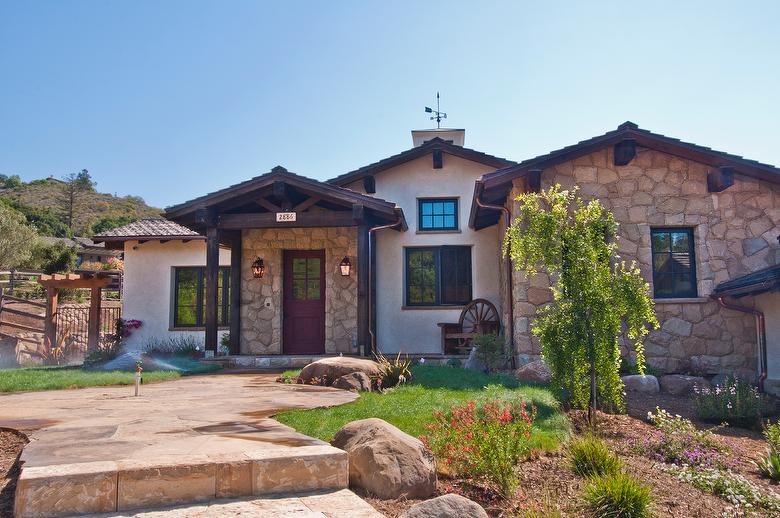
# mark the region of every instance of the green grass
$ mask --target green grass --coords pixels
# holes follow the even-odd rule
[[[585,488],[585,499],[594,516],[606,518],[642,518],[652,516],[651,506],[653,498],[649,488],[627,473],[617,473],[610,475],[596,478]]]
[[[83,369],[79,366],[68,366],[66,367],[41,367],[0,370],[0,393],[7,392],[17,392],[54,390],[114,385],[132,385],[134,381],[134,373],[126,371],[104,371]],[[219,368],[219,366],[205,365],[189,358],[172,358],[165,360],[184,370],[180,371],[144,371],[142,380],[145,384],[176,379],[186,375],[211,372]]]
[[[413,367],[413,381],[384,393],[361,393],[359,399],[352,403],[331,408],[289,411],[275,416],[278,420],[307,435],[330,441],[336,432],[348,422],[371,417],[381,418],[413,436],[418,437],[426,432],[426,425],[431,422],[433,413],[438,410],[446,410],[454,403],[470,400],[480,401],[491,400],[521,400],[535,405],[538,410],[531,446],[548,450],[554,449],[569,435],[569,421],[559,410],[556,399],[550,390],[540,385],[522,384],[509,376],[484,374],[470,370],[447,367],[418,365]]]

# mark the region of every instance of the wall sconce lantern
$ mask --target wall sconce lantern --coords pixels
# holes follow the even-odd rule
[[[252,271],[254,278],[261,278],[264,276],[265,270],[264,260],[258,257],[252,264]]]
[[[340,269],[341,275],[346,277],[350,275],[351,265],[349,258],[345,256],[341,262],[340,263]]]

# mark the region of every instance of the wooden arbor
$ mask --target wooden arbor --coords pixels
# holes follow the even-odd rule
[[[298,175],[278,166],[269,173],[166,210],[166,218],[206,235],[205,310],[205,346],[207,351],[216,351],[218,331],[218,291],[219,247],[225,246],[231,249],[230,300],[230,353],[238,355],[240,351],[240,322],[242,243],[242,232],[249,229],[282,228],[357,227],[357,299],[358,345],[364,346],[367,352],[372,344],[373,311],[376,305],[369,301],[375,296],[370,272],[376,250],[370,243],[373,232],[382,229],[407,230],[402,210],[390,202]]]
[[[42,275],[38,278],[38,283],[46,288],[47,295],[46,300],[44,328],[46,346],[51,349],[57,346],[57,338],[56,319],[57,315],[59,294],[60,289],[87,288],[91,289],[88,329],[88,350],[92,350],[98,347],[100,330],[101,294],[102,289],[110,285],[113,279],[107,274],[99,272],[92,274],[64,274]]]

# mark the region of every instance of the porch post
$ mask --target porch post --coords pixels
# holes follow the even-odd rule
[[[231,259],[230,282],[230,354],[235,355],[240,354],[241,310],[241,290],[242,246],[242,234],[240,230],[234,234],[231,240]]]
[[[370,317],[369,312],[368,298],[369,272],[369,227],[363,223],[358,226],[357,241],[357,279],[358,283],[357,306],[358,346],[363,346],[363,355],[368,355],[371,348],[369,333],[369,321]]]
[[[101,324],[100,320],[101,316],[101,294],[102,288],[98,287],[92,287],[91,291],[88,326],[88,351],[92,351],[98,348],[99,342]]]
[[[49,350],[57,346],[56,333],[56,322],[58,307],[59,289],[51,286],[46,286],[47,294],[45,313],[45,337],[46,345]]]
[[[216,356],[218,331],[218,320],[217,316],[218,304],[217,298],[218,294],[219,252],[219,237],[218,228],[211,226],[206,229],[207,240],[205,281],[206,289],[205,312],[205,347],[206,351],[213,351]]]

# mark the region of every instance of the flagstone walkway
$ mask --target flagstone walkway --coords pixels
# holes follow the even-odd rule
[[[17,485],[15,515],[19,518],[104,513],[260,495],[346,489],[348,482],[347,454],[321,441],[302,435],[270,418],[280,410],[344,404],[357,398],[355,394],[330,388],[277,384],[272,375],[214,375],[183,378],[175,381],[143,386],[140,397],[133,397],[133,387],[106,387],[4,395],[0,396],[0,426],[24,431],[31,440],[22,453],[22,471]]]

